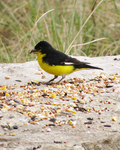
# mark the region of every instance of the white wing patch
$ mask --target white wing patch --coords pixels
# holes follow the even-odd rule
[[[70,62],[64,62],[65,65],[74,65],[74,63]]]

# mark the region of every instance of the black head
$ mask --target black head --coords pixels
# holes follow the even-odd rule
[[[40,41],[35,47],[36,50],[45,49],[50,48],[48,47],[52,47],[48,42],[44,41]]]
[[[52,49],[54,49],[48,42],[44,41],[40,41],[35,47],[32,51],[31,49],[30,55],[32,53],[40,52],[39,51],[43,54],[47,52],[48,53],[52,51]]]
[[[44,54],[45,53],[47,52],[48,54],[53,48],[48,42],[44,41],[40,41],[35,47],[34,50],[33,50],[29,53],[35,52],[39,52],[39,51]]]

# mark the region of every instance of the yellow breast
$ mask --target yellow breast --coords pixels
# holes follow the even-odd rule
[[[74,72],[74,67],[71,65],[65,65],[67,66],[59,65],[49,65],[49,64],[42,61],[42,58],[47,54],[42,54],[39,52],[37,53],[38,59],[38,61],[41,68],[45,71],[51,74],[58,76],[60,76],[64,74],[66,75],[71,73]]]

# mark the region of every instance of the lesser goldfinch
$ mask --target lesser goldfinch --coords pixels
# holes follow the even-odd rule
[[[103,70],[103,69],[98,67],[87,65],[90,64],[86,62],[82,62],[63,53],[53,48],[48,42],[44,41],[40,41],[35,47],[32,51],[31,49],[30,55],[32,53],[36,53],[38,58],[38,62],[41,68],[45,71],[49,73],[55,75],[53,76],[55,77],[46,83],[50,83],[59,76],[63,76],[62,77],[57,83],[58,83],[65,78],[65,76],[69,74],[75,72],[73,71],[77,71],[90,68],[91,69],[98,69]]]

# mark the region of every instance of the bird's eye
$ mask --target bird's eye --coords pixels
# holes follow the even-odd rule
[[[39,47],[39,50],[42,50],[42,47]]]

